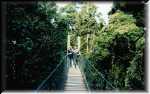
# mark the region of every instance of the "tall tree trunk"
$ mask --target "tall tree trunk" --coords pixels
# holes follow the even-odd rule
[[[78,45],[78,50],[80,54],[80,45],[81,41],[80,40],[80,36],[77,37]]]
[[[67,50],[70,46],[70,34],[68,32],[67,44]]]
[[[89,50],[89,34],[87,34],[87,54]]]

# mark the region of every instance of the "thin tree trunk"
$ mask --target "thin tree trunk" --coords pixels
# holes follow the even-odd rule
[[[80,36],[77,37],[78,45],[78,50],[80,54]]]
[[[87,54],[89,50],[89,34],[87,34]]]

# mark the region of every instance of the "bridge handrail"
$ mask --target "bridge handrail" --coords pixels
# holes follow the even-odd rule
[[[68,55],[65,55],[61,60],[60,62],[56,67],[44,80],[44,82],[43,80],[41,84],[40,84],[36,90],[36,91],[40,90],[43,86],[48,80],[49,79],[51,78],[54,73],[55,73],[58,68],[62,63],[66,57]]]
[[[86,59],[88,63],[86,63],[93,67],[93,69],[106,81],[113,89],[117,89],[110,83],[112,82],[110,82],[104,77],[103,73],[102,73],[99,71],[90,63],[92,61],[90,61],[87,59]],[[83,57],[82,56],[82,58],[83,58]],[[84,59],[85,59],[85,58],[84,57]],[[88,70],[89,70],[89,69],[88,68]]]
[[[80,66],[79,65],[80,70],[84,80],[85,80],[85,81],[88,91],[90,91],[90,88],[86,78],[85,75],[82,70]]]

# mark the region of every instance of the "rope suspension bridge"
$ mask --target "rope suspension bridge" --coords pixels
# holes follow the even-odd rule
[[[92,69],[85,68],[87,69],[89,73],[93,71],[94,69],[94,74],[95,72],[98,76],[98,80],[103,79],[106,83],[111,89],[116,90],[115,86],[112,85],[111,82],[110,82],[104,77],[103,73],[99,72],[91,63],[89,60],[87,60],[81,56],[79,57],[79,61],[77,66],[73,65],[70,67],[68,64],[69,64],[67,60],[67,55],[65,55],[60,62],[53,71],[52,70],[49,74],[41,83],[37,88],[36,91],[37,92],[41,90],[48,90],[44,87],[46,86],[49,87],[46,85],[48,82],[48,80],[52,78],[52,77],[61,65],[65,60],[65,64],[67,64],[66,70],[67,70],[67,78],[65,82],[64,89],[64,91],[89,91],[89,92],[91,91],[90,87],[89,82],[85,74],[83,66],[84,68],[85,64],[89,64],[87,65],[91,66]],[[98,84],[100,83],[95,83]]]

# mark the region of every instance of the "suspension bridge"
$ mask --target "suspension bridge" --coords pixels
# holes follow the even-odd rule
[[[104,80],[107,84],[108,85],[110,85],[108,86],[112,88],[110,89],[116,90],[116,88],[106,79],[105,79],[104,75],[100,72],[91,64],[90,63],[88,60],[85,60],[80,58],[80,60],[78,61],[80,61],[78,65],[75,66],[75,65],[70,66],[68,62],[64,64],[67,64],[67,68],[66,66],[67,72],[67,79],[66,79],[63,91],[86,91],[90,92],[91,91],[90,88],[89,83],[88,85],[87,77],[86,77],[82,67],[86,64],[85,63],[92,67],[93,70],[95,70],[95,73],[99,75],[99,78]],[[36,92],[41,90],[45,90],[44,88],[45,84],[47,84],[49,79],[53,78],[52,77],[60,66],[60,65],[64,63],[62,62],[66,59],[67,55],[60,61],[60,62],[53,71],[51,71],[49,75],[43,80],[41,84],[37,87]],[[92,70],[88,70],[90,74],[91,71]],[[97,82],[96,84],[98,84]]]

